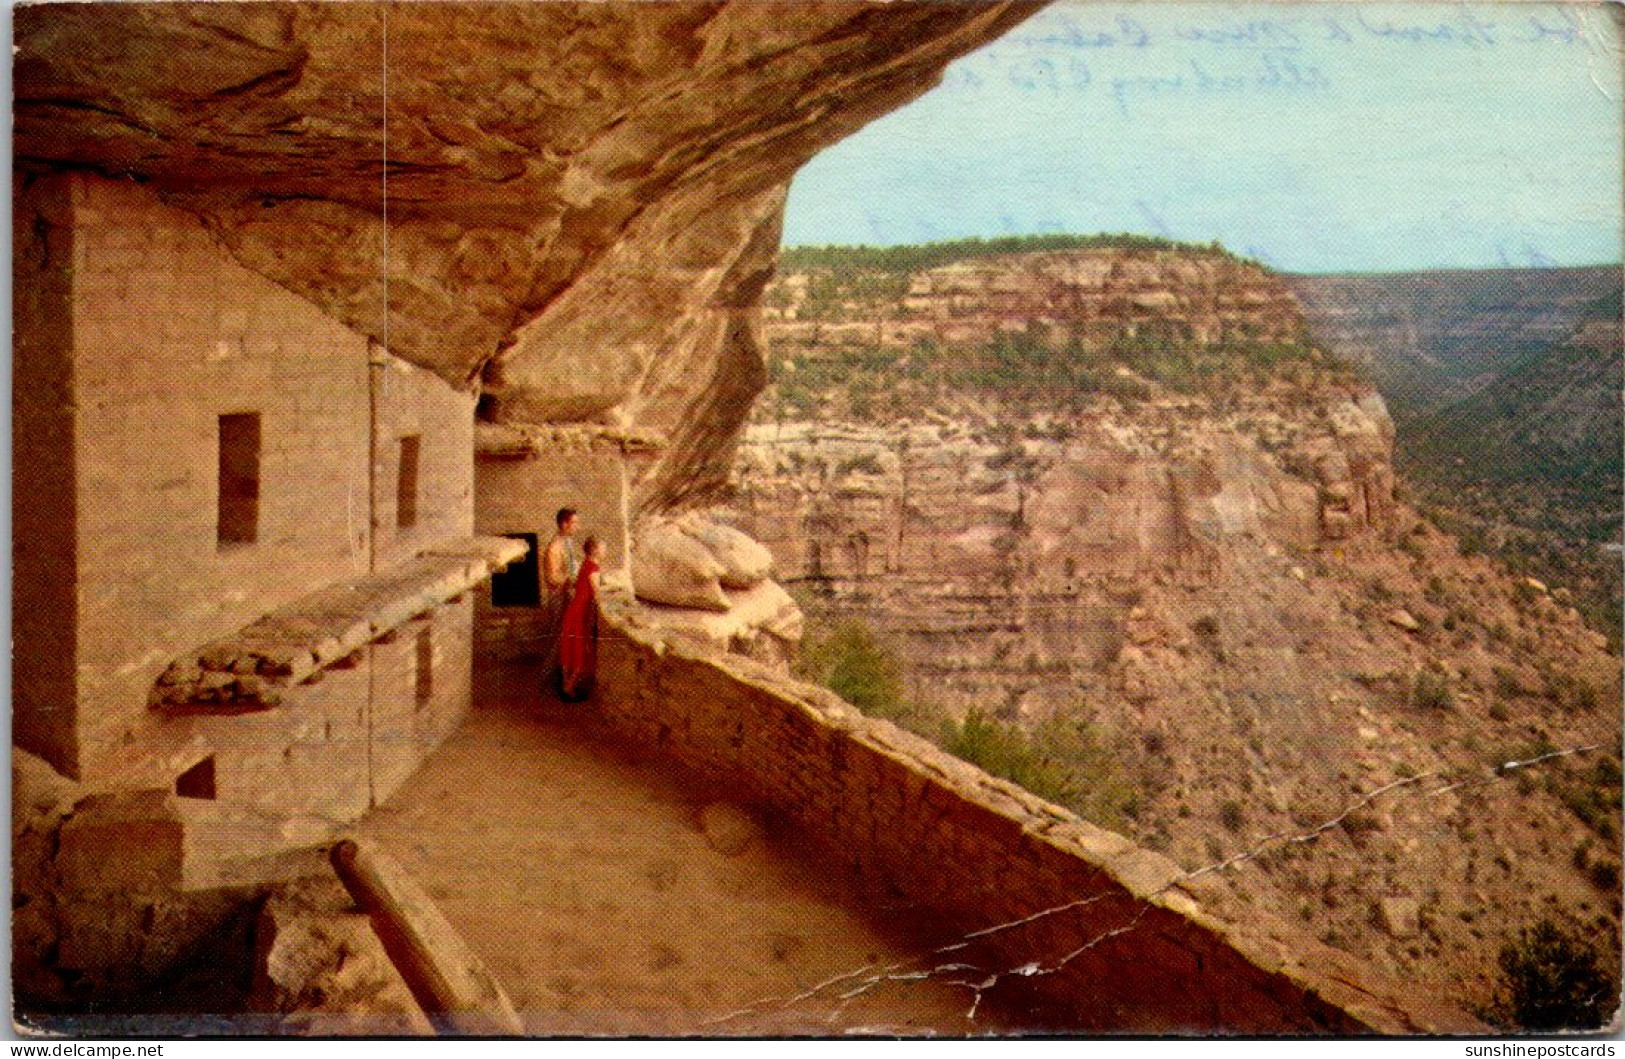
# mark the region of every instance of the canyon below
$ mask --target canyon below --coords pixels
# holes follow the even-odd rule
[[[1238,901],[1299,922],[1323,941],[1484,1012],[1495,1004],[1501,947],[1543,918],[1598,941],[1618,963],[1619,657],[1575,607],[1574,588],[1515,573],[1426,518],[1396,468],[1395,420],[1372,378],[1372,328],[1309,316],[1303,286],[1213,248],[1166,246],[1133,237],[1042,244],[790,250],[765,298],[772,378],[740,445],[728,518],[774,552],[777,573],[807,615],[800,671],[874,712],[1172,858],[1188,871],[1222,865]],[[1540,339],[1559,343],[1585,328],[1617,366],[1618,328],[1551,311]]]

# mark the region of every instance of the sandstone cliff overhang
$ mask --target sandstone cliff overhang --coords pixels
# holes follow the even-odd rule
[[[18,9],[15,25],[15,164],[20,176],[80,167],[151,183],[171,202],[197,213],[239,261],[312,301],[343,322],[459,386],[484,384],[492,416],[508,422],[621,421],[667,435],[670,449],[642,473],[639,507],[671,506],[713,493],[724,483],[734,437],[765,377],[756,326],[758,296],[774,268],[783,198],[792,174],[821,149],[931,88],[949,61],[1004,33],[1043,3],[678,2],[674,3],[356,3],[41,4]]]
[[[443,542],[394,567],[326,587],[260,618],[230,636],[210,644],[171,664],[159,678],[152,692],[152,705],[173,714],[254,712],[279,706],[283,689],[311,679],[329,666],[343,666],[363,645],[386,636],[405,623],[453,599],[525,555],[525,542],[506,538],[480,537]]]

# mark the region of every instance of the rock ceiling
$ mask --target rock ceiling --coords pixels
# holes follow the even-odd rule
[[[640,503],[668,507],[712,493],[724,478],[734,436],[764,378],[753,306],[774,264],[787,182],[815,152],[931,88],[949,61],[1002,34],[1041,3],[674,2],[670,3],[90,3],[23,6],[15,15],[15,161],[21,176],[74,166],[144,181],[201,218],[239,260],[456,385],[483,385],[492,417],[518,422],[595,420],[646,429],[666,439],[665,455],[644,473]]]

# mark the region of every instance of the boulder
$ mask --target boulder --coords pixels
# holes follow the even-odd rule
[[[737,529],[698,515],[691,515],[680,522],[682,531],[702,544],[723,568],[719,581],[724,588],[738,590],[749,589],[765,581],[772,573],[773,557],[767,548]]]
[[[1322,526],[1326,539],[1334,541],[1343,540],[1351,536],[1355,525],[1352,517],[1347,511],[1340,511],[1328,508],[1322,511]]]
[[[59,815],[87,793],[79,784],[63,776],[44,760],[26,751],[14,747],[12,753],[12,798],[14,831],[33,816]]]
[[[725,569],[706,546],[671,523],[657,522],[647,525],[633,542],[631,568],[635,593],[640,599],[669,606],[724,612],[729,609],[730,604],[720,581]]]
[[[1325,500],[1328,506],[1346,510],[1352,502],[1353,493],[1352,484],[1346,480],[1329,482],[1324,485],[1323,490]]]
[[[286,888],[271,897],[263,907],[257,925],[254,983],[250,1003],[254,1011],[279,1015],[283,1032],[298,1035],[433,1035],[433,1028],[389,957],[366,915],[355,911],[337,880],[328,878]]]
[[[774,667],[785,667],[794,654],[804,634],[804,616],[793,598],[776,582],[767,579],[749,590],[725,592],[730,607],[725,611],[713,611],[664,609],[646,614],[655,625],[709,648],[749,657]]]
[[[1419,930],[1420,905],[1417,899],[1408,897],[1383,897],[1378,904],[1383,927],[1392,936],[1398,938],[1407,938],[1415,936]]]
[[[1407,610],[1400,608],[1394,610],[1386,616],[1386,620],[1391,624],[1407,632],[1418,632],[1421,628],[1420,622]]]
[[[1347,457],[1341,450],[1333,450],[1321,455],[1315,462],[1315,469],[1320,482],[1324,487],[1348,481],[1351,473]]]

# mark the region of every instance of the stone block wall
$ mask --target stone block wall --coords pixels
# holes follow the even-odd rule
[[[67,176],[74,241],[72,275],[77,521],[79,774],[94,777],[100,762],[145,735],[147,690],[169,660],[331,580],[365,571],[368,558],[368,376],[366,341],[300,298],[235,264],[192,216],[165,207],[136,185]],[[260,484],[257,538],[253,544],[221,545],[217,539],[218,419],[233,412],[260,415]]]
[[[783,678],[751,662],[697,649],[666,636],[637,616],[622,587],[606,593],[597,703],[607,722],[633,740],[658,748],[709,778],[720,780],[855,873],[881,906],[970,932],[991,931],[968,949],[923,956],[928,965],[960,961],[1039,993],[1059,1024],[1075,1029],[1149,1033],[1427,1033],[1475,1031],[1476,1022],[1410,987],[1373,980],[1367,968],[1282,923],[1222,921],[1200,903],[1224,885],[1213,876],[1189,877],[1176,864],[977,770],[886,722],[864,717],[829,692]]]
[[[332,821],[349,821],[389,798],[422,762],[461,722],[472,702],[472,592],[403,625],[392,634],[359,650],[351,664],[323,669],[316,680],[289,688],[279,708],[235,716],[199,716],[185,719],[214,757],[217,798],[291,816],[312,815]]]
[[[16,741],[67,774],[90,783],[172,782],[176,773],[212,755],[217,798],[350,819],[387,794],[460,719],[470,703],[471,601],[465,597],[301,686],[277,709],[252,716],[170,718],[148,708],[152,683],[171,661],[319,588],[403,562],[431,544],[471,534],[473,519],[473,397],[387,355],[301,298],[238,265],[192,215],[168,207],[144,187],[77,173],[34,182],[14,197],[17,306],[15,465],[18,471]],[[258,510],[252,542],[220,541],[220,416],[242,412],[259,415]],[[416,519],[403,528],[396,510],[402,437],[418,437]],[[420,697],[417,667],[426,658],[435,671]],[[423,629],[431,636],[426,655],[416,643]]]
[[[437,540],[472,534],[474,502],[473,449],[474,396],[456,391],[431,373],[374,349],[372,377],[375,432],[373,476],[374,569],[404,560]],[[399,526],[398,479],[402,453],[401,438],[419,437],[416,515],[414,526]]]
[[[375,802],[385,801],[410,775],[421,761],[457,727],[471,706],[473,592],[468,594],[405,626],[390,641],[376,643],[370,648],[374,682],[370,740],[372,745],[371,786]],[[420,680],[420,665],[428,664],[427,679]]]
[[[264,713],[193,719],[215,754],[218,798],[288,815],[309,814],[337,821],[352,820],[388,798],[465,717],[471,702],[472,603],[467,595],[409,623],[358,652],[353,666],[324,669],[318,680],[291,688],[282,707]],[[428,662],[429,676],[419,684],[420,663]]]
[[[203,716],[189,719],[214,754],[217,798],[290,814],[312,814],[350,820],[369,808],[369,694],[372,677],[366,648],[354,668],[325,670],[318,681],[289,689],[279,709],[236,716]]]
[[[12,761],[13,935],[14,1014],[22,1024],[42,1028],[48,1012],[63,1012],[85,1032],[110,1032],[97,1019],[103,1002],[145,993],[162,981],[168,995],[206,990],[213,1008],[191,1007],[192,1011],[230,1011],[230,990],[250,961],[247,934],[257,897],[281,879],[303,877],[323,868],[324,858],[316,845],[326,833],[245,807],[175,796],[162,789],[96,793],[59,775],[40,759],[18,750]],[[175,976],[180,966],[213,971],[190,988]],[[142,1019],[160,1033],[164,1016],[153,1012]],[[189,1028],[175,1015],[175,1028],[184,1033]],[[190,1032],[201,1026],[193,1015]]]
[[[472,602],[465,596],[403,626],[390,636],[360,650],[353,666],[324,669],[318,680],[289,689],[282,707],[262,713],[190,719],[215,757],[217,797],[287,815],[310,814],[334,820],[351,820],[388,798],[458,725],[471,704]],[[430,675],[420,683],[419,668],[427,660]],[[427,650],[419,646],[419,637],[427,638]]]
[[[72,344],[72,238],[69,185],[58,180],[14,187],[13,209],[12,504],[13,632],[15,643],[44,645],[43,650],[13,651],[13,740],[16,745],[45,757],[70,773],[79,765],[75,731],[76,515]]]

